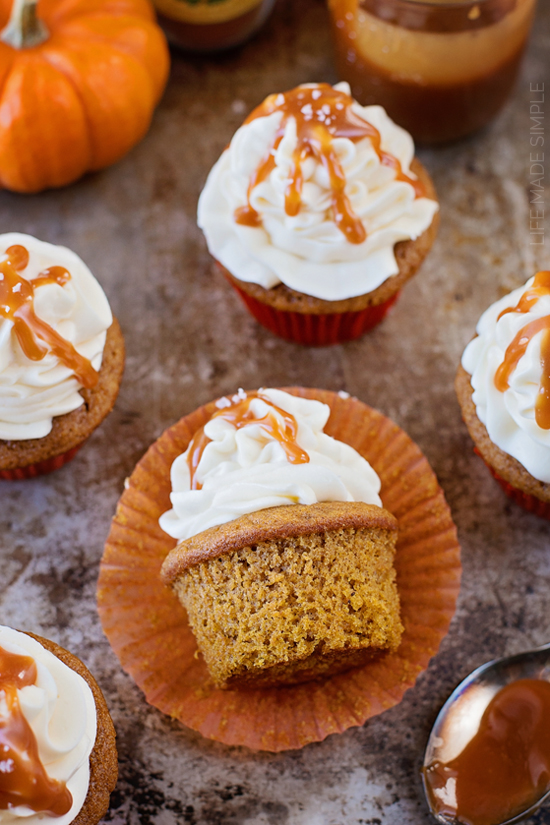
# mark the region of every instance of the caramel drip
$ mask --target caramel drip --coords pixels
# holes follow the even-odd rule
[[[520,330],[506,350],[504,360],[497,370],[495,376],[495,386],[501,392],[505,392],[509,387],[510,377],[534,336],[540,332],[544,332],[541,343],[541,359],[542,373],[541,382],[535,405],[535,419],[539,427],[543,429],[550,429],[550,316],[545,316],[531,322]],[[506,309],[498,315],[498,319],[509,313],[518,313],[525,314],[543,295],[550,295],[550,271],[540,271],[535,277],[533,284],[522,296],[516,307]]]
[[[52,283],[62,285],[70,281],[70,274],[64,267],[55,266],[43,271],[35,280],[27,280],[18,274],[28,266],[29,256],[28,252],[23,246],[11,246],[6,252],[8,259],[0,262],[0,316],[12,321],[15,334],[26,357],[34,361],[40,361],[49,353],[54,354],[60,362],[70,369],[83,387],[92,388],[97,384],[98,374],[89,361],[77,352],[73,345],[56,332],[52,327],[37,316],[34,310],[34,292],[37,287]]]
[[[511,683],[500,690],[485,710],[477,733],[456,758],[448,763],[434,762],[423,770],[432,807],[436,813],[470,825],[492,825],[509,820],[525,811],[539,800],[550,788],[550,684],[543,680],[523,679]],[[456,806],[435,792],[444,788],[453,780],[455,784]]]
[[[328,84],[319,84],[314,87],[299,87],[284,94],[270,96],[247,118],[246,123],[282,111],[283,116],[272,146],[250,181],[246,205],[235,211],[235,222],[256,228],[261,225],[261,218],[250,202],[253,189],[266,178],[275,167],[274,155],[285,133],[286,126],[290,118],[295,118],[297,133],[297,145],[292,158],[292,164],[285,194],[285,213],[290,216],[296,216],[301,209],[303,181],[302,162],[309,157],[314,157],[326,170],[330,181],[333,219],[350,243],[361,244],[367,237],[363,223],[355,214],[345,193],[346,177],[333,145],[333,138],[347,138],[356,142],[369,137],[382,165],[393,168],[396,178],[413,186],[416,197],[425,196],[424,185],[404,173],[399,159],[381,149],[381,135],[377,129],[357,114],[352,108],[353,97],[336,90]]]
[[[510,307],[503,310],[499,315],[497,320],[510,313],[527,313],[534,304],[542,297],[546,295],[550,295],[550,271],[540,271],[535,276],[534,281],[530,288],[523,293],[516,307]]]
[[[27,806],[36,812],[46,812],[54,816],[61,816],[67,813],[72,805],[72,796],[65,784],[49,777],[40,759],[36,738],[20,707],[17,691],[36,682],[37,670],[35,661],[30,657],[13,654],[0,647],[0,809],[4,810],[21,805]]]
[[[231,407],[223,408],[214,413],[210,420],[220,417],[232,424],[237,430],[249,425],[257,424],[273,438],[278,441],[286,454],[289,463],[296,464],[310,463],[309,455],[296,442],[298,427],[295,417],[277,406],[257,392],[252,392],[245,398],[233,403]],[[187,459],[190,473],[190,488],[195,491],[203,487],[196,477],[197,470],[206,446],[211,442],[202,427],[194,436],[189,447]],[[250,408],[252,401],[256,398],[260,398],[273,409],[262,418],[255,418]],[[284,425],[275,417],[275,411],[283,417]]]

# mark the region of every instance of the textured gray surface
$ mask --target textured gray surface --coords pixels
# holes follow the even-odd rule
[[[334,80],[323,0],[280,0],[268,29],[244,49],[213,61],[175,56],[171,80],[148,137],[121,164],[63,191],[29,198],[0,193],[1,231],[19,230],[74,248],[88,263],[106,289],[125,334],[129,359],[117,408],[71,465],[50,477],[30,482],[0,482],[1,568],[0,621],[50,637],[80,655],[97,676],[111,708],[119,737],[121,776],[107,821],[163,825],[418,825],[429,821],[417,778],[421,754],[437,710],[455,684],[483,660],[550,640],[550,576],[549,525],[509,503],[472,450],[451,386],[457,362],[483,308],[540,268],[550,268],[549,235],[546,246],[530,246],[528,230],[529,84],[545,82],[550,92],[550,4],[543,0],[521,81],[509,106],[487,132],[459,146],[420,154],[436,182],[442,204],[440,236],[420,275],[407,288],[387,322],[361,341],[328,349],[308,350],[280,341],[256,325],[212,267],[195,220],[196,201],[207,172],[246,113],[267,94],[310,80]],[[148,708],[131,679],[123,673],[101,631],[95,608],[95,586],[102,547],[123,481],[150,443],[173,421],[206,401],[238,387],[299,384],[346,390],[392,417],[420,444],[441,480],[456,521],[463,550],[464,578],[458,613],[438,656],[398,706],[359,728],[296,752],[274,756],[217,746]],[[550,811],[539,813],[532,822],[550,823]]]

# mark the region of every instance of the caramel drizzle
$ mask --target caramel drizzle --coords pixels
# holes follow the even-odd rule
[[[520,330],[506,350],[503,362],[497,370],[494,379],[496,388],[501,392],[505,392],[509,387],[510,377],[534,336],[540,332],[545,331],[541,343],[541,357],[542,375],[539,390],[535,404],[535,421],[541,429],[550,429],[550,316],[545,316],[531,322]],[[550,271],[542,271],[536,274],[533,284],[522,296],[516,307],[510,307],[501,312],[497,320],[510,312],[525,314],[543,295],[550,295]]]
[[[10,653],[0,646],[0,809],[4,810],[21,805],[27,806],[36,812],[46,812],[54,816],[62,816],[70,810],[73,802],[71,794],[65,784],[49,777],[40,759],[36,738],[20,707],[17,691],[27,686],[34,685],[37,678],[37,667],[33,658]]]
[[[298,425],[294,416],[280,408],[258,392],[250,392],[246,398],[233,402],[231,406],[221,409],[214,413],[210,420],[220,417],[232,424],[237,430],[246,426],[257,424],[282,446],[289,463],[296,464],[310,463],[309,455],[296,442],[298,429]],[[197,480],[196,473],[206,446],[212,441],[204,434],[204,427],[195,433],[188,450],[187,461],[190,473],[190,490],[202,490],[202,484]],[[250,408],[252,400],[259,398],[274,409],[261,418],[255,418]],[[284,425],[276,418],[275,411],[283,417]]]
[[[33,361],[40,361],[49,353],[54,354],[62,364],[72,371],[82,387],[91,388],[96,385],[99,377],[89,360],[78,353],[72,344],[57,333],[52,327],[37,316],[34,309],[34,295],[35,289],[46,284],[54,283],[62,286],[70,280],[70,274],[64,267],[54,266],[41,272],[36,279],[27,280],[19,274],[29,265],[29,252],[24,246],[16,245],[6,250],[7,259],[0,262],[0,316],[13,322],[13,328],[18,341],[26,357]]]
[[[366,240],[367,234],[363,223],[355,214],[345,192],[346,176],[333,146],[333,138],[347,138],[356,142],[369,137],[382,165],[393,168],[396,178],[413,186],[416,197],[423,197],[426,191],[421,183],[405,174],[398,159],[381,148],[381,135],[377,129],[357,114],[352,108],[353,98],[327,84],[319,84],[314,87],[299,87],[284,94],[270,96],[248,117],[245,123],[281,111],[283,116],[272,146],[251,179],[248,190],[247,205],[237,209],[234,216],[238,224],[259,228],[262,223],[260,215],[252,206],[250,200],[253,189],[267,178],[275,167],[275,153],[283,138],[289,118],[295,118],[298,142],[293,155],[289,180],[285,193],[285,213],[290,216],[298,216],[302,201],[303,177],[302,164],[305,159],[311,156],[320,162],[326,170],[330,181],[333,219],[350,243],[359,244]]]

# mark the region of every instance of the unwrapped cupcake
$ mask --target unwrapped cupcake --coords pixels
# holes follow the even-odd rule
[[[348,83],[335,85],[307,84],[288,92],[270,96],[249,116],[211,171],[199,201],[198,222],[204,232],[210,252],[256,319],[270,330],[287,339],[310,345],[329,344],[357,338],[381,320],[397,297],[402,285],[415,274],[435,239],[438,207],[431,178],[415,156],[412,136],[392,122],[381,106],[362,107],[351,98]]]
[[[217,687],[269,686],[300,682],[348,669],[399,647],[402,631],[393,563],[398,521],[380,505],[380,480],[368,462],[351,447],[323,433],[331,409],[319,401],[297,397],[280,390],[264,389],[218,400],[216,413],[193,437],[186,452],[174,461],[171,472],[173,509],[161,516],[160,527],[180,542],[168,555],[162,569],[163,580],[171,585],[187,611],[197,642]]]
[[[19,822],[34,825],[46,821],[52,825],[96,825],[108,809],[110,794],[116,783],[118,770],[114,728],[103,696],[93,677],[80,660],[51,641],[0,625],[0,689],[2,700],[0,707],[1,748],[0,759],[0,822],[12,824]]]
[[[550,519],[550,271],[541,271],[524,285],[495,303],[482,315],[477,327],[477,336],[466,346],[456,380],[456,388],[464,419],[478,451],[506,492],[525,508]]]
[[[0,235],[0,478],[13,479],[30,477],[56,469],[72,458],[81,445],[112,409],[118,393],[124,365],[124,343],[118,322],[113,317],[104,291],[83,261],[69,249],[42,242],[28,235],[12,233]]]

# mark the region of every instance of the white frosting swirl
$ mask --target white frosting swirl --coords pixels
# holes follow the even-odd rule
[[[246,204],[249,183],[273,142],[283,116],[280,111],[265,117],[260,117],[241,127],[211,171],[199,201],[198,222],[205,234],[210,253],[238,279],[258,284],[268,289],[280,283],[308,295],[327,300],[341,300],[369,293],[398,271],[393,245],[400,241],[417,238],[429,227],[438,208],[437,201],[416,197],[413,186],[405,181],[396,180],[394,170],[382,164],[368,137],[356,142],[346,138],[334,138],[333,145],[346,176],[346,192],[356,216],[360,218],[368,237],[362,244],[349,243],[332,218],[330,182],[325,168],[313,157],[308,157],[303,164],[302,206],[297,216],[291,217],[285,213],[285,195],[293,153],[297,145],[296,122],[290,117],[283,138],[275,153],[275,167],[267,179],[254,188],[249,203],[261,216],[262,226],[254,227],[237,224],[234,218],[235,211]],[[380,106],[362,107],[354,101],[354,111],[381,132],[382,148],[400,160],[404,173],[414,178],[410,170],[415,148],[411,136],[391,120]],[[350,95],[349,84],[341,83],[334,88]]]
[[[478,336],[467,345],[462,358],[462,365],[470,375],[477,415],[486,428],[491,441],[503,451],[518,460],[533,477],[545,483],[550,483],[550,430],[542,429],[535,420],[535,405],[542,377],[541,351],[542,331],[534,335],[509,379],[509,388],[503,393],[495,387],[495,373],[503,362],[506,350],[517,334],[529,323],[536,319],[550,315],[550,295],[544,296],[534,303],[527,313],[508,313],[498,320],[499,314],[505,309],[516,306],[524,293],[533,284],[534,278],[495,303],[484,312],[477,325]]]
[[[61,825],[69,825],[81,810],[88,792],[90,774],[89,767],[89,757],[95,743],[97,722],[96,706],[92,692],[85,680],[35,640],[23,633],[0,625],[0,646],[10,653],[33,657],[37,667],[37,679],[35,685],[25,687],[17,691],[21,709],[37,740],[40,759],[49,777],[66,783],[74,801],[69,812],[62,816],[53,816],[43,813],[37,813],[25,805],[0,811],[0,824],[4,825],[24,821],[25,825],[36,825],[45,821]]]
[[[211,419],[203,428],[210,441],[205,448],[197,470],[197,480],[203,485],[201,490],[190,490],[190,475],[187,459],[188,451],[177,458],[171,468],[172,493],[170,497],[173,509],[163,514],[159,522],[162,529],[177,540],[187,539],[209,528],[235,519],[242,515],[272,507],[293,504],[312,504],[325,501],[360,501],[381,506],[379,495],[380,479],[366,460],[350,446],[323,433],[331,408],[319,401],[301,398],[273,389],[263,389],[259,391],[266,401],[259,397],[252,401],[250,408],[255,418],[261,418],[271,411],[283,425],[283,418],[268,401],[295,417],[297,424],[297,444],[309,454],[310,463],[292,464],[278,441],[259,425],[253,423],[238,429],[221,417]],[[217,403],[221,407],[231,405],[227,398]]]
[[[100,370],[107,329],[112,325],[112,314],[106,297],[101,287],[83,261],[73,252],[66,248],[39,241],[31,236],[18,233],[0,234],[0,259],[4,259],[6,250],[12,245],[23,245],[31,255],[28,266],[19,274],[27,280],[33,280],[45,269],[52,266],[63,266],[69,271],[71,278],[65,285],[47,284],[36,289],[34,304],[36,315],[72,344],[78,353],[90,361],[96,370]],[[13,322],[0,316],[0,440],[23,440],[45,437],[51,430],[53,417],[73,411],[84,403],[79,391],[82,386],[69,368],[65,367],[54,354],[48,353],[41,361],[32,361],[25,356],[13,331]]]

